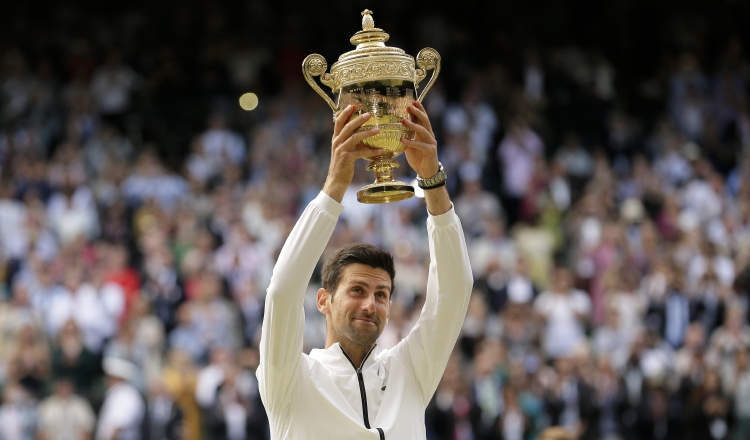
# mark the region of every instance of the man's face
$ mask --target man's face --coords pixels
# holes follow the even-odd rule
[[[330,324],[329,331],[333,331],[336,340],[346,339],[358,345],[371,346],[379,337],[388,321],[390,309],[391,281],[387,272],[382,269],[355,263],[345,267],[334,295],[324,289],[320,289],[318,293],[318,309],[325,314]]]

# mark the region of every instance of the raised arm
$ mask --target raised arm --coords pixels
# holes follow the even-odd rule
[[[444,185],[438,188],[425,190],[425,198],[429,215],[427,222],[430,256],[429,275],[425,303],[418,321],[411,333],[396,347],[396,353],[403,353],[410,363],[421,388],[424,404],[429,401],[438,384],[454,346],[465,317],[473,284],[473,279],[461,223],[454,210]],[[421,104],[416,101],[410,109],[417,122],[404,121],[404,124],[415,130],[416,140],[405,142],[409,148],[406,152],[409,163],[422,178],[429,178],[438,172],[437,146],[427,115]]]
[[[330,238],[343,207],[322,192],[305,210],[287,239],[278,258],[267,292],[260,345],[260,363],[258,371],[259,388],[267,411],[276,412],[288,403],[295,385],[295,379],[302,352],[304,322],[303,299],[313,270]]]
[[[421,388],[424,404],[427,405],[441,378],[462,326],[468,306],[473,284],[472,276],[461,224],[458,218],[452,210],[440,216],[430,216],[427,222],[430,250],[430,264],[425,303],[419,319],[409,335],[402,341],[398,349],[403,351],[410,362]]]
[[[302,353],[304,322],[303,299],[312,273],[331,236],[343,207],[340,203],[353,176],[355,159],[378,153],[372,150],[366,151],[359,145],[361,140],[378,132],[371,130],[354,134],[356,130],[370,115],[362,115],[347,123],[354,109],[350,107],[340,115],[335,124],[330,168],[324,189],[305,210],[285,242],[275,266],[267,292],[260,345],[260,363],[257,374],[261,396],[267,412],[276,413],[287,407],[292,397]]]

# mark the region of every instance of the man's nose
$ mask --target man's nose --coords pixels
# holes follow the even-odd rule
[[[374,312],[375,308],[375,298],[374,294],[369,294],[371,295],[367,295],[362,304],[361,307],[363,311],[372,312]]]

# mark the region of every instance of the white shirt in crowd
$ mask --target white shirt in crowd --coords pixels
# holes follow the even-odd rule
[[[0,439],[26,440],[30,440],[34,439],[35,417],[35,407],[29,402],[15,402],[11,403],[6,403],[0,406]]]
[[[577,145],[571,148],[564,146],[559,149],[555,156],[556,160],[561,162],[563,165],[567,174],[580,178],[585,178],[589,177],[593,174],[594,166],[593,160],[586,150],[581,145]]]
[[[244,161],[246,153],[245,141],[242,136],[228,129],[209,129],[202,134],[203,151],[204,155],[209,162],[220,168],[223,163],[228,162],[236,165],[240,164]]]
[[[19,259],[25,256],[28,248],[28,241],[25,235],[18,232],[24,230],[24,223],[26,219],[26,210],[23,203],[10,199],[0,200],[0,256],[9,259]]]
[[[142,425],[145,414],[145,402],[135,387],[127,382],[120,382],[107,390],[104,402],[99,415],[99,422],[95,439],[100,440],[140,440],[142,431]],[[113,437],[116,432],[118,432],[117,438]]]
[[[90,92],[100,112],[104,114],[118,114],[128,110],[131,103],[131,92],[137,89],[140,85],[142,81],[141,77],[126,65],[113,67],[111,66],[103,66],[94,73],[91,81]]]
[[[66,244],[81,236],[88,239],[94,237],[98,231],[99,222],[96,204],[93,194],[88,187],[82,186],[75,190],[70,199],[62,193],[54,193],[48,202],[47,213],[51,228],[55,231],[61,244]]]
[[[211,364],[201,370],[197,377],[195,395],[196,401],[201,408],[208,411],[220,411],[225,421],[228,440],[243,440],[246,435],[246,422],[248,414],[247,409],[239,400],[247,400],[257,392],[257,381],[250,371],[243,370],[233,378],[232,385],[227,389],[223,390],[221,386],[227,383],[226,369],[220,364]],[[236,393],[243,397],[238,400],[235,395],[232,399],[226,398],[227,393],[233,395]],[[219,407],[215,408],[218,403]]]
[[[716,192],[709,182],[701,179],[695,179],[688,183],[682,193],[682,203],[686,211],[693,211],[701,222],[706,222],[721,215],[723,208],[722,199]]]
[[[689,261],[687,269],[686,280],[690,287],[697,286],[700,281],[708,270],[710,266],[715,273],[719,282],[725,286],[730,286],[734,283],[735,277],[735,265],[732,259],[723,255],[716,255],[712,258],[708,258],[702,254],[698,254]]]
[[[535,159],[544,153],[544,146],[540,137],[530,129],[526,128],[517,136],[509,134],[504,137],[500,144],[498,153],[503,167],[503,188],[506,194],[515,197],[520,197],[526,194],[529,185],[535,169]]]
[[[134,174],[125,179],[121,186],[122,192],[126,199],[135,202],[141,202],[147,199],[152,198],[156,200],[163,209],[170,210],[178,203],[181,198],[187,194],[189,189],[188,185],[182,177],[172,174],[163,173],[158,175],[142,175]]]
[[[524,304],[529,303],[533,298],[534,291],[533,290],[533,285],[528,277],[516,274],[511,276],[507,284],[507,291],[508,301],[513,303]]]
[[[471,160],[481,165],[486,161],[487,152],[492,144],[494,133],[498,125],[496,116],[492,107],[485,102],[469,103],[465,102],[461,105],[452,105],[447,108],[445,112],[444,121],[446,130],[450,133],[456,134],[461,133],[468,133],[471,150]]]
[[[534,307],[538,313],[546,317],[546,324],[543,336],[543,347],[547,355],[552,358],[566,357],[572,352],[584,337],[584,325],[577,315],[587,315],[591,308],[591,301],[586,293],[576,288],[567,293],[559,293],[550,291],[544,292],[535,300]]]
[[[74,293],[64,288],[60,288],[49,300],[45,318],[50,333],[53,337],[58,334],[66,322],[73,319],[80,330],[84,344],[92,352],[99,353],[105,339],[114,335],[117,329],[118,321],[124,309],[125,303],[124,291],[120,286],[114,283],[106,283],[98,290],[92,285],[87,283],[81,285]]]
[[[51,440],[58,440],[81,439],[85,433],[93,434],[96,420],[90,404],[82,397],[74,395],[65,399],[52,395],[40,403],[38,410],[38,430]]]

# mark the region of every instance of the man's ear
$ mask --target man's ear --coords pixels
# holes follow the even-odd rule
[[[317,307],[320,312],[327,315],[329,311],[329,307],[330,301],[329,303],[330,294],[328,290],[321,287],[317,292]]]

